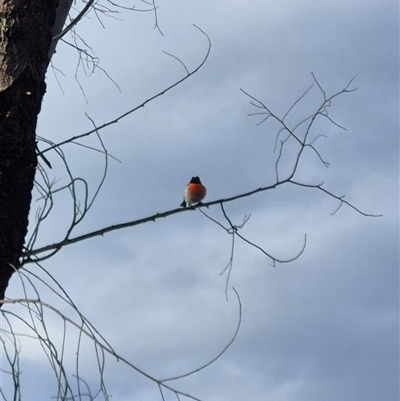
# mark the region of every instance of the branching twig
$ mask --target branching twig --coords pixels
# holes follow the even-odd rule
[[[138,105],[126,112],[125,112],[112,120],[105,123],[97,127],[97,129],[94,129],[82,134],[75,136],[53,145],[47,148],[40,152],[42,154],[54,149],[59,148],[65,144],[70,143],[79,139],[90,135],[118,122],[122,119],[126,117],[139,109],[145,106],[152,101],[168,92],[186,80],[197,72],[204,64],[207,60],[209,56],[211,49],[211,41],[207,34],[200,28],[194,24],[192,25],[201,32],[206,38],[208,42],[208,48],[205,55],[203,59],[197,67],[193,70],[185,75],[184,77],[160,92]]]

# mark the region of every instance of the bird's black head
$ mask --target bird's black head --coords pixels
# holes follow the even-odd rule
[[[194,176],[194,178],[193,176],[190,182],[191,183],[197,184],[201,184],[200,178],[198,176]]]

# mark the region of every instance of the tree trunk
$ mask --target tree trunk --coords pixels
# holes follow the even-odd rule
[[[25,236],[27,232],[31,195],[37,163],[35,135],[37,120],[46,86],[44,81],[47,67],[49,63],[48,54],[52,38],[51,34],[55,19],[58,0],[0,0],[0,299],[4,298],[5,291],[12,273],[18,268]]]

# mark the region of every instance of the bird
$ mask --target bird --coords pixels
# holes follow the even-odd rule
[[[186,206],[190,206],[196,203],[201,204],[201,201],[205,198],[206,194],[206,188],[202,184],[198,176],[194,176],[190,181],[185,190],[182,204],[180,206],[185,208]]]

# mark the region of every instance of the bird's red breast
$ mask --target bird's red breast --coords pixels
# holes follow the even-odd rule
[[[205,198],[206,194],[206,189],[202,184],[199,177],[195,175],[191,180],[187,187],[186,187],[184,195],[184,199],[181,205],[181,207],[186,207],[186,205],[191,205],[197,203],[199,203]]]

